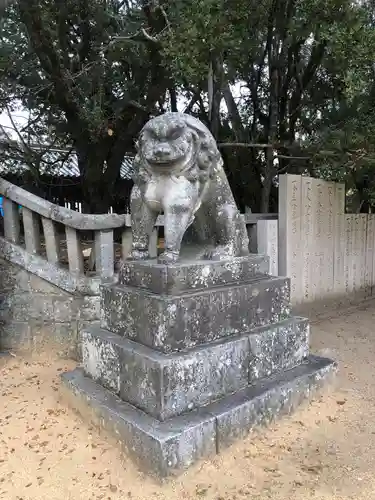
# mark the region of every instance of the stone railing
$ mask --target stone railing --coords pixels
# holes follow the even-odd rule
[[[78,291],[96,294],[100,283],[115,278],[115,262],[128,257],[131,245],[130,215],[106,214],[96,215],[84,214],[56,205],[0,178],[0,196],[3,196],[4,228],[4,237],[0,243],[1,256],[6,258],[60,287],[68,291]],[[276,214],[244,214],[251,242],[258,221],[264,219],[278,219]],[[157,221],[150,243],[150,252],[153,257],[157,255],[158,227],[163,225],[162,215]]]
[[[12,246],[7,249],[14,247],[25,250],[27,255],[39,257],[52,267],[64,269],[72,276],[79,277],[83,276],[105,280],[113,278],[114,274],[114,230],[125,230],[126,215],[109,214],[97,215],[83,214],[51,203],[0,178],[0,193],[3,197],[4,227],[4,240]],[[43,263],[38,258],[39,264]]]

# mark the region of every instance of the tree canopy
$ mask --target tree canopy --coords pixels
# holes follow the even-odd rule
[[[308,172],[312,175],[348,180],[358,196],[360,206],[370,206],[375,198],[373,121],[375,92],[373,56],[375,47],[374,8],[372,1],[357,3],[345,0],[177,0],[170,2],[163,0],[18,0],[15,5],[8,7],[1,23],[0,72],[0,96],[2,108],[10,111],[16,101],[31,110],[29,125],[20,134],[25,145],[21,152],[25,161],[35,166],[35,159],[26,145],[43,137],[47,143],[73,147],[77,154],[87,209],[93,211],[107,211],[118,178],[123,156],[133,151],[135,138],[149,116],[178,109],[194,114],[208,125],[220,144],[230,182],[240,209],[249,206],[254,212],[275,210],[277,197],[277,175],[281,172]]]

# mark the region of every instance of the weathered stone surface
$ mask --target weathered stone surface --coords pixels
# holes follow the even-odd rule
[[[216,436],[215,417],[203,411],[192,412],[187,416],[177,417],[167,422],[160,422],[121,400],[110,392],[83,375],[82,371],[78,369],[70,373],[62,374],[62,381],[66,388],[65,395],[72,406],[95,425],[110,433],[120,445],[122,449],[128,453],[142,470],[162,478],[184,469],[200,459],[210,457],[216,453]]]
[[[56,295],[60,296],[63,294],[65,295],[60,288],[37,276],[27,272],[28,271],[22,271],[22,274],[29,277],[29,281],[30,283],[29,287],[31,292],[35,292],[39,294]]]
[[[15,321],[25,321],[25,318],[32,318],[32,306],[30,302],[30,294],[21,293],[19,294],[9,295],[5,297],[1,308],[1,312],[6,314],[4,314],[3,318],[10,318]]]
[[[295,317],[290,320],[285,320],[279,323],[256,329],[249,335],[250,352],[249,375],[250,383],[259,379],[267,377],[282,370],[287,370],[296,366],[306,359],[309,354],[309,324],[307,319]]]
[[[29,321],[30,331],[30,340],[31,352],[42,352],[46,347],[49,351],[52,346],[56,347],[54,332],[55,329],[53,324],[50,322],[44,322],[42,317],[36,319],[32,319]]]
[[[59,288],[61,290],[71,293],[78,293],[84,295],[99,295],[99,289],[101,281],[99,278],[92,278],[84,276],[73,276],[69,271],[48,262],[42,257],[37,255],[31,255],[22,248],[0,237],[0,255],[7,261],[18,266],[24,270],[30,275],[32,274]]]
[[[100,296],[86,296],[81,299],[79,303],[78,312],[79,320],[89,322],[100,320]]]
[[[11,303],[11,297],[9,297],[9,294],[1,294],[0,297],[0,320],[1,324],[5,324],[14,319],[14,317],[13,310],[9,307]]]
[[[84,263],[82,251],[82,244],[77,230],[67,226],[65,228],[67,249],[69,265],[69,272],[73,275],[79,276],[84,274]]]
[[[153,294],[143,290],[122,286],[106,286],[102,288],[102,327],[140,343],[164,352],[181,350],[231,335],[245,333],[256,327],[274,323],[289,317],[290,313],[289,301],[290,283],[288,278],[272,278],[258,279],[253,282],[234,286],[223,287],[175,296],[165,296]]]
[[[209,240],[215,246],[205,255],[214,261],[249,254],[248,241],[245,223],[239,212],[223,168],[223,160],[214,138],[206,126],[194,117],[181,113],[173,112],[152,118],[141,131],[137,145],[138,151],[134,161],[134,185],[131,196],[131,215],[133,239],[131,257],[135,260],[150,258],[149,249],[150,237],[159,213],[164,212],[164,228],[165,250],[157,259],[162,263],[176,262],[180,258],[181,243],[187,229],[192,225],[196,225],[206,244]]]
[[[95,248],[96,270],[99,275],[104,279],[112,278],[114,274],[114,246],[113,229],[109,230],[105,230],[99,231],[95,233]]]
[[[209,411],[215,415],[217,424],[217,436],[218,452],[236,440],[245,436],[255,427],[268,425],[280,416],[290,414],[306,399],[310,398],[330,380],[336,373],[337,365],[329,359],[314,356],[310,356],[306,362],[296,367],[259,382],[251,387],[211,405]]]
[[[251,256],[239,257],[220,261],[198,260],[182,261],[173,265],[158,264],[156,260],[142,261],[125,261],[120,273],[119,282],[124,285],[141,288],[157,294],[177,295],[186,291],[196,291],[210,288],[214,286],[222,286],[232,284],[244,283],[257,277],[268,273],[269,267],[269,259],[261,255],[249,255]]]
[[[40,253],[41,244],[40,233],[40,218],[38,214],[24,207],[22,209],[22,215],[24,231],[25,240],[25,244],[27,252],[31,254],[36,254]]]
[[[40,351],[45,347],[56,349],[60,354],[78,359],[80,350],[77,344],[77,333],[83,324],[87,326],[99,321],[100,317],[99,309],[100,301],[99,296],[83,296],[69,293],[53,285],[47,281],[3,259],[0,259],[0,271],[2,287],[0,297],[0,349],[7,349],[27,351]],[[32,259],[39,257],[31,255]]]
[[[57,230],[57,224],[53,220],[43,217],[42,218],[43,231],[44,233],[47,259],[50,263],[55,265],[59,265],[60,259],[60,236]]]
[[[31,328],[29,324],[24,322],[14,321],[10,322],[4,321],[0,318],[0,350],[9,349],[15,349],[26,350],[30,349],[31,345]]]
[[[91,327],[81,333],[83,357],[83,365],[85,372],[102,385],[118,394],[121,398],[160,420],[164,420],[212,402],[247,386],[249,377],[249,342],[247,337],[237,338],[193,349],[187,353],[178,353],[167,355],[120,337],[105,330]]]
[[[94,425],[108,432],[135,461],[141,469],[162,479],[173,474],[179,473],[200,459],[211,456],[229,444],[236,438],[245,435],[255,427],[265,425],[284,414],[288,414],[303,400],[313,396],[333,374],[336,369],[335,364],[328,359],[312,357],[305,363],[284,373],[227,398],[223,401],[209,405],[203,410],[194,411],[182,416],[176,417],[164,422],[160,422],[121,400],[89,378],[84,376],[80,369],[62,375],[62,380],[65,387],[65,395],[71,406]]]
[[[53,302],[52,296],[44,295],[31,294],[28,298],[29,304],[29,314],[32,319],[39,320],[47,322],[52,322],[54,319],[54,311]]]
[[[56,297],[53,303],[53,317],[52,319],[56,322],[60,322],[62,323],[74,321],[77,317],[77,304],[73,297]]]
[[[3,201],[4,234],[7,240],[13,243],[18,244],[20,239],[20,216],[18,204],[4,196]]]
[[[266,328],[255,329],[250,335],[236,336],[198,347],[184,353],[165,354],[133,342],[99,328],[91,326],[81,332],[82,355],[84,371],[96,381],[105,387],[113,391],[124,400],[145,411],[156,418],[163,420],[201,406],[206,405],[227,395],[238,391],[257,380],[291,368],[303,362],[309,354],[308,337],[308,321],[302,318],[293,318]]]

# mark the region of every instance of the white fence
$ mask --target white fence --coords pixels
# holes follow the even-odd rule
[[[293,175],[280,175],[279,200],[278,248],[278,274],[291,277],[292,302],[296,304],[357,292],[370,295],[375,281],[375,215],[353,214],[345,214],[345,185],[311,178]],[[263,250],[258,248],[259,253]]]

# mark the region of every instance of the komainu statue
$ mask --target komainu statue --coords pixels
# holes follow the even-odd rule
[[[223,168],[223,162],[215,141],[208,129],[197,118],[181,113],[168,113],[151,119],[142,129],[137,146],[138,150],[134,163],[135,168],[134,183],[131,198],[131,213],[133,240],[130,260],[149,259],[149,239],[159,214],[164,213],[164,230],[165,252],[159,256],[158,262],[167,264],[175,262],[179,259],[182,240],[186,231],[191,224],[199,224],[214,243],[213,247],[206,253],[205,258],[219,260],[248,254],[248,239],[245,224],[238,210]]]

